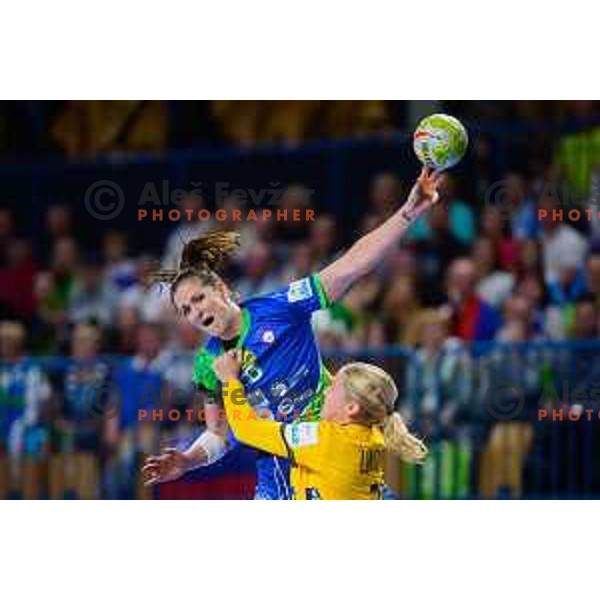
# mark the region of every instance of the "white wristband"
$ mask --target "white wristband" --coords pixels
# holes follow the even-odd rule
[[[215,463],[227,453],[227,446],[225,438],[207,429],[198,439],[197,443],[199,443],[205,451],[207,456],[207,465]]]

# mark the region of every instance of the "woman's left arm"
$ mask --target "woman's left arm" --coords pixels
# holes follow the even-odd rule
[[[337,301],[356,280],[370,272],[394,247],[402,237],[414,220],[434,205],[438,199],[436,186],[439,174],[424,166],[405,204],[383,224],[357,241],[354,245],[337,260],[322,270],[319,276],[329,301]]]

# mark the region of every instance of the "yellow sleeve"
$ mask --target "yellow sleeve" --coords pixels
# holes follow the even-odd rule
[[[282,435],[283,424],[272,420],[260,417],[252,407],[245,395],[243,384],[237,380],[229,380],[223,387],[223,400],[228,422],[235,436],[240,442],[278,456],[288,457],[288,449]]]
[[[284,425],[282,430],[283,436],[283,440],[288,450],[293,465],[306,467],[313,470],[316,470],[322,467],[324,452],[328,445],[325,439],[327,435],[325,427],[326,422],[298,422]]]

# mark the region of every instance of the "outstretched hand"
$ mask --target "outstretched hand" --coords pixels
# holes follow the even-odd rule
[[[419,176],[410,193],[407,201],[402,208],[402,214],[407,220],[411,222],[436,204],[439,200],[439,195],[437,191],[437,186],[441,173],[435,171],[432,167],[424,166]]]
[[[144,478],[144,485],[148,486],[159,483],[175,480],[182,476],[186,471],[188,466],[188,462],[184,453],[173,448],[168,448],[160,455],[148,457],[142,469],[142,473]]]

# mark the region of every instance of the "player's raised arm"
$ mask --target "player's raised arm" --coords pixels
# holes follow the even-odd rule
[[[434,205],[438,199],[436,186],[439,174],[428,167],[424,167],[410,193],[406,202],[399,210],[380,226],[360,239],[346,252],[337,260],[321,271],[320,278],[328,298],[332,301],[339,299],[356,280],[370,272],[398,242],[415,219]]]

